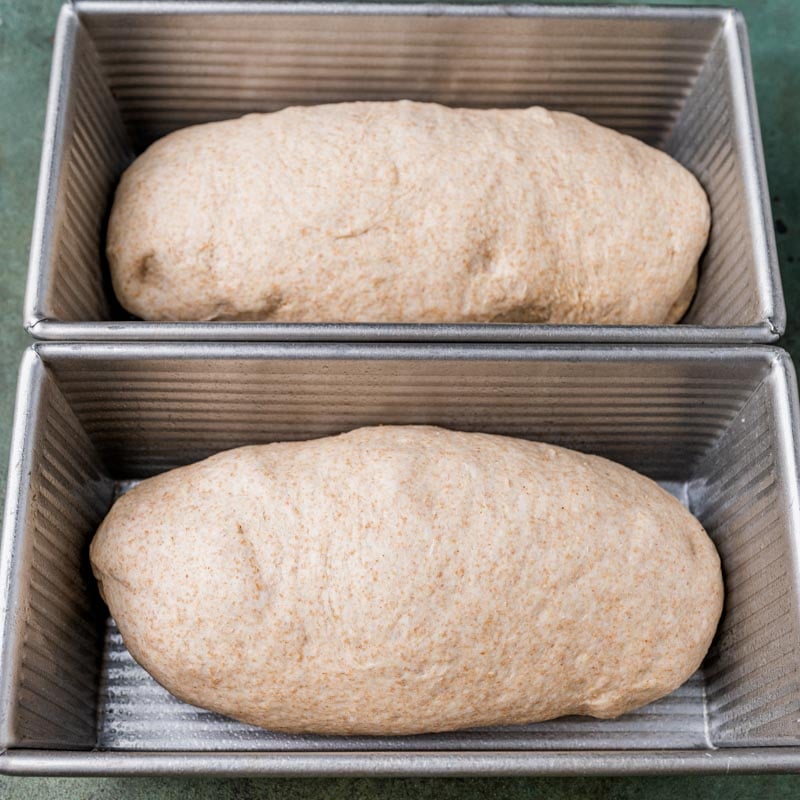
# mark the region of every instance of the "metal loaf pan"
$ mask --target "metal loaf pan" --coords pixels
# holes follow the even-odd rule
[[[39,344],[25,354],[20,378],[0,570],[5,599],[0,646],[0,770],[15,773],[70,774],[585,774],[786,770],[800,768],[800,646],[798,538],[798,413],[794,372],[787,354],[772,347],[664,348],[312,344],[54,344]],[[182,704],[158,686],[133,662],[98,596],[87,566],[87,544],[116,493],[138,479],[240,444],[315,437],[374,423],[426,423],[540,439],[609,456],[656,478],[683,500],[706,526],[722,555],[727,601],[720,629],[702,669],[673,695],[617,720],[568,718],[527,726],[399,738],[289,736],[273,734]]]
[[[78,2],[63,7],[57,31],[25,310],[25,326],[36,338],[76,340],[254,340],[586,342],[739,342],[775,340],[785,327],[785,318],[745,28],[742,17],[733,10],[625,7],[403,5],[338,3]],[[538,104],[579,113],[664,149],[696,174],[710,195],[713,217],[712,239],[702,262],[697,296],[683,323],[676,326],[599,326],[522,324],[464,325],[205,323],[147,323],[126,316],[113,297],[103,253],[105,224],[115,184],[126,165],[154,139],[183,126],[296,104],[402,97],[458,106],[509,107]]]

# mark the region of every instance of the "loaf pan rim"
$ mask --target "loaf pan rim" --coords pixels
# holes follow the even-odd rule
[[[316,341],[339,342],[403,342],[504,343],[605,345],[611,343],[647,345],[654,344],[767,344],[777,342],[786,327],[782,320],[766,319],[757,325],[733,326],[675,325],[671,326],[607,326],[498,323],[494,324],[348,323],[174,322],[116,321],[66,322],[33,315],[27,318],[24,329],[36,340],[44,342],[73,341],[87,342],[98,341],[133,342],[137,341],[212,342],[305,342]]]
[[[188,775],[254,777],[323,777],[365,776],[396,777],[518,776],[621,776],[644,775],[778,773],[800,771],[800,748],[794,747],[730,748],[708,750],[576,751],[419,752],[415,751],[388,753],[378,751],[325,753],[289,752],[282,753],[182,752],[41,751],[8,749],[0,755],[0,774],[38,776],[165,776]]]

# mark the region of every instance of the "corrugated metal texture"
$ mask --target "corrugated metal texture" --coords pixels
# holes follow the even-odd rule
[[[769,216],[747,60],[742,52],[737,17],[726,11],[543,7],[250,4],[80,3],[63,11],[59,35],[69,44],[55,68],[47,125],[56,129],[74,113],[79,134],[92,147],[72,147],[69,135],[54,149],[65,154],[63,175],[45,159],[39,193],[39,208],[70,206],[70,226],[37,225],[33,242],[26,319],[31,332],[44,338],[97,339],[425,340],[488,341],[727,341],[770,340],[782,327],[784,314],[774,246],[770,250]],[[673,151],[690,168],[696,166],[713,199],[714,235],[702,267],[699,297],[685,324],[678,326],[560,326],[532,325],[336,326],[256,323],[147,323],[131,320],[114,301],[98,247],[113,184],[129,157],[121,124],[138,149],[181,126],[302,103],[399,98],[430,100],[461,106],[525,106],[538,103],[577,112]],[[80,153],[99,153],[88,165]]]
[[[705,667],[712,739],[717,744],[750,744],[762,742],[800,742],[800,626],[798,607],[796,563],[793,557],[793,538],[785,535],[795,512],[786,496],[787,489],[796,490],[797,475],[794,470],[788,473],[781,462],[781,430],[775,424],[777,403],[775,388],[763,383],[731,424],[717,448],[703,461],[689,490],[693,508],[713,537],[723,561],[726,590],[725,611],[718,635]],[[772,375],[770,381],[780,383],[780,377]],[[785,392],[785,386],[779,384],[778,391]]]
[[[3,663],[6,681],[11,670],[14,683],[5,699],[7,745],[34,747],[90,747],[94,744],[97,685],[99,675],[102,635],[102,613],[97,600],[95,585],[87,565],[87,542],[110,504],[114,484],[105,478],[96,452],[50,376],[40,372],[41,382],[33,399],[34,405],[29,414],[37,421],[26,444],[32,454],[24,524],[24,540],[18,553],[18,571],[25,576],[17,593],[9,592],[11,606],[6,609],[6,624],[13,626],[16,643],[13,664]]]
[[[66,368],[54,364],[62,389],[116,478],[142,477],[237,445],[329,435],[367,424],[429,423],[465,430],[480,430],[545,440],[613,458],[662,480],[685,479],[686,471],[716,441],[752,390],[735,365],[639,363],[634,371],[625,363],[553,361],[361,360],[186,359],[152,358],[145,361],[127,359],[74,361]]]
[[[458,750],[612,748],[694,748],[707,746],[703,680],[699,673],[670,696],[615,720],[570,717],[526,726],[477,729],[459,733],[400,737],[332,737],[273,733],[182,703],[160,686],[131,658],[113,621],[109,621],[105,643],[98,724],[98,746],[105,749],[138,750],[262,750],[273,751]]]
[[[49,256],[53,261],[53,279],[49,284],[45,303],[53,317],[69,321],[108,318],[115,304],[106,273],[103,245],[107,213],[110,209],[114,188],[121,171],[134,156],[114,100],[100,72],[94,47],[85,29],[78,25],[74,30],[74,63],[70,78],[70,89],[65,110],[59,180],[58,202],[51,219],[54,246]]]
[[[764,258],[753,237],[760,235],[755,226],[741,223],[749,217],[751,205],[758,206],[759,198],[748,183],[744,157],[737,134],[731,58],[737,47],[735,28],[731,24],[715,45],[685,104],[677,124],[665,146],[665,150],[695,173],[707,192],[714,212],[710,240],[701,265],[701,278],[696,296],[685,322],[709,325],[727,325],[738,319],[755,319],[770,314],[772,301],[767,289],[759,279],[757,270],[747,269],[746,263]]]
[[[140,147],[178,127],[258,111],[272,111],[290,105],[359,100],[417,99],[459,106],[498,107],[540,104],[578,112],[651,142],[658,141],[670,129],[719,29],[720,17],[701,17],[690,24],[660,19],[604,19],[598,16],[529,19],[498,16],[445,16],[395,15],[390,8],[386,15],[254,14],[91,14],[81,16],[99,52],[103,69],[126,122]]]

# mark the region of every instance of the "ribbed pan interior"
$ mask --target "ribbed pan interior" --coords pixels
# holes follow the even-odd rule
[[[35,365],[33,392],[29,413],[31,420],[25,445],[32,453],[33,469],[21,479],[28,483],[24,506],[18,510],[24,520],[10,583],[4,586],[5,615],[2,712],[8,744],[28,744],[44,748],[91,747],[95,740],[97,689],[100,678],[103,611],[88,565],[88,537],[102,519],[113,497],[113,483],[108,480],[96,451],[53,380],[40,363]],[[15,533],[6,528],[3,536],[9,540]]]
[[[91,39],[84,28],[75,26],[75,65],[70,76],[70,91],[65,103],[63,157],[57,179],[58,190],[54,194],[53,245],[50,251],[52,274],[49,284],[49,316],[66,321],[109,318],[119,307],[113,295],[104,254],[105,228],[117,181],[122,171],[135,156],[111,92],[99,70]]]
[[[415,99],[465,107],[512,107],[539,104],[579,113],[653,143],[661,141],[673,125],[719,31],[719,18],[709,17],[690,24],[652,20],[503,17],[395,15],[362,14],[216,15],[209,14],[87,15],[83,21],[97,49],[101,66],[138,148],[176,128],[254,111],[274,111],[285,106],[362,100]]]

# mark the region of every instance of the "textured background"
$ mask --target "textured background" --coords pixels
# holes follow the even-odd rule
[[[196,798],[278,798],[326,800],[337,798],[491,798],[608,798],[613,800],[709,797],[728,800],[800,798],[800,776],[722,776],[707,778],[384,780],[358,779],[261,780],[178,779],[30,779],[0,777],[0,798],[35,800],[46,798],[93,800],[116,798],[166,800]],[[0,485],[4,488],[16,373],[20,354],[27,341],[21,326],[21,308],[32,219],[54,27],[60,0],[0,0],[0,241],[3,245],[0,266]],[[800,125],[800,0],[742,0],[737,4],[748,20],[761,121],[789,322],[782,344],[795,356],[800,355],[800,319],[794,312],[800,298],[800,161],[797,157],[796,133]]]

